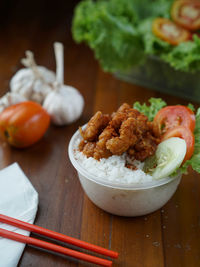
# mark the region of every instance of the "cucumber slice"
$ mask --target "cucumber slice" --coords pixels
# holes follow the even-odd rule
[[[167,177],[180,167],[181,163],[182,163],[186,153],[186,144],[185,140],[177,137],[172,137],[160,143],[157,148],[155,155],[149,158],[145,161],[144,167],[144,171],[149,174],[155,179],[159,179]]]

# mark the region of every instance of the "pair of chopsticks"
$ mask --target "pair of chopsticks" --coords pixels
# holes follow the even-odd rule
[[[119,253],[85,242],[75,238],[69,237],[69,236],[52,231],[26,222],[18,220],[17,219],[0,214],[0,222],[10,225],[16,226],[16,227],[36,233],[47,237],[74,245],[78,247],[86,249],[112,258],[117,258]],[[78,259],[82,260],[102,266],[112,266],[112,261],[94,256],[63,247],[55,244],[27,236],[22,235],[17,233],[0,228],[0,236],[19,242],[32,245],[41,248],[60,253]]]

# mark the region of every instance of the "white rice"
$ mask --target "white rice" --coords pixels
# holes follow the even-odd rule
[[[142,162],[136,161],[133,162],[134,164],[138,169],[136,170],[132,170],[126,167],[125,168],[126,158],[126,154],[124,153],[123,155],[119,156],[114,155],[108,158],[107,159],[103,158],[98,161],[91,157],[87,158],[83,153],[78,150],[78,143],[79,145],[81,139],[78,138],[75,143],[74,156],[78,163],[91,174],[93,175],[100,180],[107,180],[107,181],[120,183],[127,184],[137,183],[142,184],[148,183],[154,181],[153,177],[143,172],[142,169],[144,164]]]

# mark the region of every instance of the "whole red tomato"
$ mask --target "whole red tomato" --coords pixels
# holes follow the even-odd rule
[[[0,136],[10,144],[16,147],[21,148],[27,147],[35,143],[42,138],[46,131],[50,123],[50,117],[46,111],[42,107],[42,106],[35,102],[30,101],[26,101],[9,107],[4,110],[0,115]]]

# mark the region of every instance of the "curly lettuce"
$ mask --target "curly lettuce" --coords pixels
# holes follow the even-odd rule
[[[142,39],[139,34],[136,26],[137,22],[137,17],[135,13],[132,1],[124,0],[112,0],[108,1],[104,0],[95,2],[91,0],[81,1],[75,10],[75,17],[74,15],[72,30],[74,38],[78,43],[84,41],[94,50],[95,56],[103,67],[105,71],[109,71],[113,72],[119,70],[123,70],[130,69],[133,65],[142,61],[144,54]]]
[[[164,53],[159,56],[163,59],[163,60],[171,65],[174,69],[193,73],[200,69],[200,38],[196,35],[194,35],[192,41],[189,41],[181,43],[177,46],[170,49],[168,53]]]
[[[160,98],[150,98],[149,101],[150,105],[147,106],[146,103],[142,104],[141,105],[138,101],[134,103],[133,108],[137,109],[139,111],[148,117],[148,118],[151,122],[154,118],[156,114],[159,110],[165,106],[166,106],[166,102],[164,101]]]
[[[195,143],[193,156],[188,160],[185,162],[181,168],[181,170],[183,173],[187,173],[187,169],[191,164],[192,169],[199,173],[200,173],[200,108],[198,108],[198,109],[195,116],[196,121],[194,133],[195,139]]]

